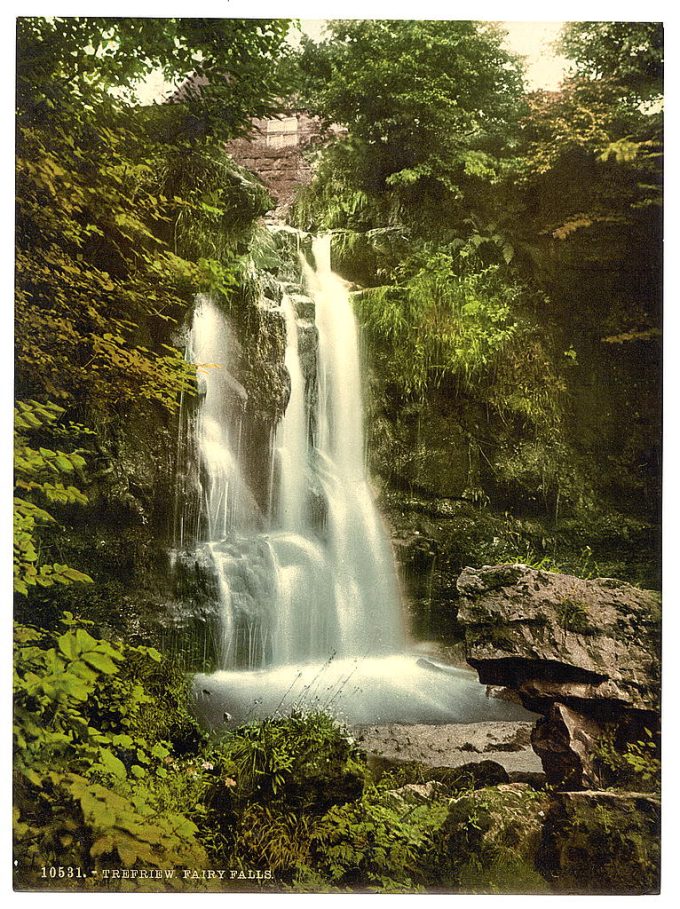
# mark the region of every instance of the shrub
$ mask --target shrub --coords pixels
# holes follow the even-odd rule
[[[239,801],[259,800],[283,802],[298,809],[320,811],[334,804],[352,800],[360,796],[363,789],[364,765],[359,750],[337,722],[325,714],[293,712],[290,716],[271,718],[241,727],[220,745],[222,765],[232,770],[236,781],[235,796]]]
[[[24,625],[15,625],[14,686],[15,800],[14,823],[19,885],[31,887],[39,886],[38,869],[43,865],[79,866],[85,877],[67,880],[67,886],[88,887],[106,866],[139,862],[150,868],[205,866],[208,858],[197,838],[198,826],[186,814],[200,801],[205,782],[201,775],[192,779],[175,756],[173,742],[160,736],[182,728],[184,748],[189,720],[170,689],[159,705],[150,693],[157,684],[166,684],[161,655],[152,648],[127,646],[95,638],[68,613],[62,619],[65,631],[47,631]],[[142,882],[124,881],[121,886],[135,888]]]

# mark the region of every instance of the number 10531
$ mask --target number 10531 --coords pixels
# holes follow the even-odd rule
[[[54,879],[67,878],[83,878],[88,875],[79,867],[69,866],[42,866],[41,871],[41,878],[50,878]]]

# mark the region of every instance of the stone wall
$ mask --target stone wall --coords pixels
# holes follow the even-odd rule
[[[285,209],[291,204],[296,187],[308,183],[312,173],[308,153],[311,148],[322,141],[320,120],[303,112],[296,112],[274,119],[254,119],[251,137],[234,140],[228,144],[228,149],[238,164],[258,175],[269,189],[276,201],[278,209]]]

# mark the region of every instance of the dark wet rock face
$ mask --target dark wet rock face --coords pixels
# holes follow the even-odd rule
[[[612,579],[588,580],[531,569],[523,565],[502,565],[463,570],[456,583],[460,598],[458,621],[465,626],[467,660],[478,672],[481,683],[506,686],[517,692],[524,706],[543,715],[532,733],[532,743],[543,764],[549,782],[562,788],[586,788],[606,783],[606,770],[597,756],[604,739],[613,741],[619,752],[639,740],[645,730],[657,731],[660,691],[659,642],[660,612],[659,595]]]

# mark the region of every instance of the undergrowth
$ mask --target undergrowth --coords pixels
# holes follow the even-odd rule
[[[547,795],[528,788],[496,788],[458,771],[429,772],[421,765],[374,772],[348,730],[323,713],[300,711],[245,724],[211,741],[196,725],[186,709],[188,694],[184,677],[156,649],[97,638],[94,628],[65,613],[59,630],[49,631],[24,624],[15,625],[14,803],[15,885],[20,889],[53,889],[56,882],[44,877],[43,866],[80,870],[59,878],[59,889],[100,890],[249,889],[304,892],[343,891],[403,892],[544,892],[547,885],[534,863]],[[643,779],[657,768],[650,743],[631,748],[616,760]],[[145,877],[106,878],[107,871],[118,868],[149,871]],[[202,874],[212,869],[223,869],[226,880]]]

